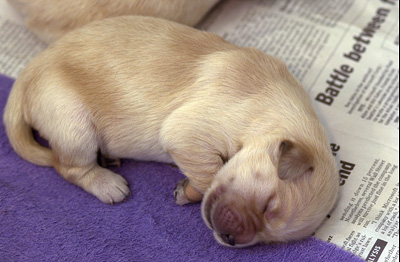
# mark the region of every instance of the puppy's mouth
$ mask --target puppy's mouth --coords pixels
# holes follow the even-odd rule
[[[202,207],[203,217],[208,227],[213,230],[214,238],[222,245],[230,247],[244,247],[252,245],[258,242],[256,239],[257,230],[260,225],[259,219],[247,208],[245,208],[244,201],[226,192],[225,188],[223,186],[219,186],[214,190],[206,194],[205,200]]]

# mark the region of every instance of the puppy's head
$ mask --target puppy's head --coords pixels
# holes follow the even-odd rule
[[[262,141],[258,139],[245,143],[240,151],[230,159],[216,175],[214,181],[205,195],[202,206],[202,212],[205,222],[212,229],[217,242],[227,246],[243,247],[262,242],[279,242],[300,239],[310,235],[319,226],[333,206],[336,200],[338,192],[338,179],[335,163],[327,145],[309,145],[289,139],[274,138]]]

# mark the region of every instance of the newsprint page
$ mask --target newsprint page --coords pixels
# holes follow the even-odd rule
[[[217,34],[238,45],[258,48],[285,61],[290,71],[298,78],[309,93],[317,112],[328,131],[332,152],[335,156],[340,170],[340,198],[336,207],[327,217],[323,225],[315,232],[315,236],[325,241],[333,243],[363,258],[367,261],[394,262],[399,261],[399,5],[398,0],[226,0],[213,11],[200,26],[200,28]],[[16,78],[29,60],[46,47],[26,29],[20,16],[7,4],[6,0],[0,0],[0,73]]]

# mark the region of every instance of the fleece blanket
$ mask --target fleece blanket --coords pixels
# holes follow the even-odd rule
[[[12,149],[6,136],[4,124],[0,123],[0,261],[170,261],[295,261],[363,261],[336,246],[311,237],[297,242],[268,245],[261,244],[253,247],[242,249],[233,249],[220,246],[213,238],[212,233],[202,221],[199,203],[181,207],[174,204],[173,190],[176,184],[183,176],[178,169],[165,164],[140,162],[132,160],[122,160],[122,167],[112,169],[125,177],[130,184],[132,195],[126,202],[112,206],[101,203],[98,199],[66,181],[52,168],[39,167],[22,160]],[[0,114],[2,117],[4,108],[13,80],[0,75]]]

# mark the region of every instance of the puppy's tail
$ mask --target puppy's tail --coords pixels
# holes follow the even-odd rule
[[[40,145],[34,138],[31,126],[25,121],[23,106],[24,87],[22,83],[17,80],[14,85],[10,93],[5,109],[3,119],[8,137],[13,148],[22,158],[34,164],[42,166],[53,166],[53,161],[52,159],[53,155],[51,150]]]

